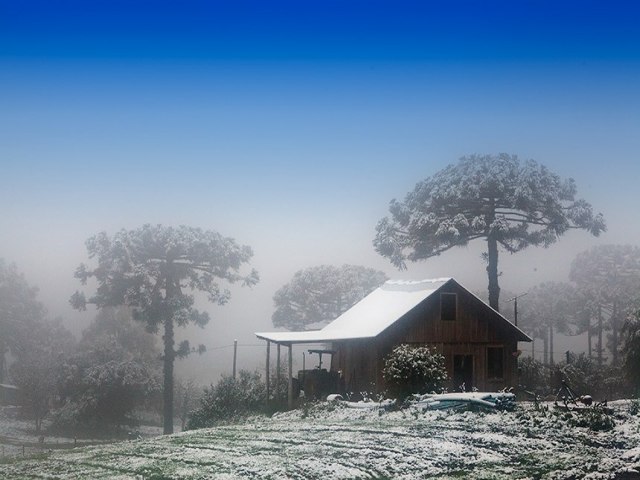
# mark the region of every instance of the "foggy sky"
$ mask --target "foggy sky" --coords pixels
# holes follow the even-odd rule
[[[545,9],[520,2],[456,2],[450,8],[425,2],[352,2],[233,2],[233,6],[194,2],[181,3],[178,9],[162,2],[84,6],[74,2],[0,2],[0,257],[17,265],[39,292],[51,316],[61,316],[75,333],[88,325],[94,313],[71,311],[67,300],[80,285],[72,276],[78,264],[87,260],[84,240],[102,230],[111,234],[147,223],[182,224],[215,230],[255,249],[252,264],[261,273],[261,282],[252,289],[233,288],[232,301],[224,307],[206,306],[213,320],[203,332],[189,330],[186,335],[209,346],[210,352],[185,364],[208,382],[230,367],[231,343],[259,345],[252,332],[271,329],[272,294],[299,269],[320,264],[360,264],[381,269],[394,279],[452,276],[474,291],[487,288],[481,242],[399,272],[372,250],[373,229],[393,198],[402,198],[419,181],[467,154],[508,152],[535,159],[562,176],[575,178],[580,195],[606,216],[609,230],[597,240],[583,232],[571,232],[550,249],[530,249],[515,255],[500,254],[501,287],[517,293],[545,280],[566,280],[572,258],[596,243],[639,243],[638,194],[640,135],[640,15],[625,2],[611,3],[603,11],[597,2],[568,2]],[[241,347],[240,366],[262,367],[263,347]]]

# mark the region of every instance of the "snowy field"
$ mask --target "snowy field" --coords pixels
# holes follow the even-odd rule
[[[269,418],[253,418],[242,424],[188,432],[165,437],[41,453],[37,457],[5,459],[0,466],[0,478],[95,479],[368,479],[466,478],[501,479],[539,478],[560,479],[640,479],[640,416],[631,410],[631,402],[619,401],[611,404],[615,410],[615,428],[605,432],[595,432],[585,427],[574,426],[576,418],[550,411],[536,411],[532,405],[521,404],[516,411],[492,413],[405,410],[393,412],[341,408],[326,404],[308,409],[279,414]]]

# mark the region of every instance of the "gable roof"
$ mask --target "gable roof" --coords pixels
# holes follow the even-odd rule
[[[436,292],[447,283],[452,281],[465,289],[451,278],[439,278],[416,281],[387,281],[380,287],[372,292],[321,330],[296,332],[255,332],[258,338],[282,344],[317,343],[344,340],[373,338],[377,336],[414,308]],[[529,337],[500,314],[478,299],[512,329],[516,330],[516,335],[520,341],[532,341]]]

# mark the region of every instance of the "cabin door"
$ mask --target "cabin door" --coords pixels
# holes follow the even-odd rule
[[[472,391],[473,383],[473,355],[454,355],[453,382],[454,391],[462,391],[463,389],[468,392]],[[462,387],[463,383],[465,387]]]

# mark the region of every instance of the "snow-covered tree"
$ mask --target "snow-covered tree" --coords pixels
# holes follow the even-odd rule
[[[597,300],[586,291],[576,288],[575,291],[575,308],[573,324],[575,328],[574,333],[577,335],[586,334],[587,346],[587,354],[588,358],[600,358],[599,364],[601,367],[603,355],[602,340],[603,325],[602,321],[598,321],[598,317],[602,320],[602,317]],[[597,341],[594,347],[594,336]]]
[[[384,273],[371,268],[353,265],[345,265],[338,267],[327,265],[321,265],[297,271],[289,283],[280,288],[275,294],[273,298],[276,309],[272,316],[273,325],[277,327],[281,326],[293,330],[304,330],[315,324],[320,324],[332,321],[386,281],[387,277]]]
[[[65,362],[58,375],[60,392],[64,405],[57,418],[57,426],[62,429],[77,428],[102,429],[124,425],[133,422],[129,416],[132,410],[160,391],[161,379],[159,361],[160,351],[155,344],[155,335],[145,331],[143,326],[133,321],[130,311],[123,307],[101,309],[93,323],[84,331],[76,353]]]
[[[229,289],[221,288],[220,281],[230,283],[241,282],[245,285],[252,285],[258,282],[258,275],[255,269],[246,274],[239,273],[242,267],[253,255],[250,247],[240,245],[232,238],[224,237],[218,233],[185,226],[175,228],[148,224],[136,230],[121,230],[111,238],[104,232],[88,239],[86,243],[89,257],[97,260],[97,266],[92,269],[83,264],[77,269],[75,276],[85,284],[89,278],[94,278],[98,285],[94,295],[87,299],[78,291],[72,297],[71,302],[76,308],[84,309],[89,302],[100,308],[119,305],[131,306],[135,318],[146,323],[148,329],[157,332],[162,326],[164,346],[163,367],[164,383],[163,394],[164,416],[164,433],[173,433],[173,372],[175,359],[187,355],[191,350],[188,341],[181,342],[179,348],[175,348],[174,327],[192,323],[202,327],[209,322],[209,314],[195,309],[194,291],[204,292],[210,301],[222,305],[230,299]]]
[[[602,214],[595,214],[590,204],[581,199],[575,200],[577,190],[573,179],[565,180],[533,160],[520,161],[516,155],[500,154],[496,155],[475,155],[464,157],[457,163],[449,166],[417,184],[413,191],[408,193],[403,203],[392,199],[390,206],[390,216],[379,221],[374,242],[375,249],[399,268],[406,268],[406,260],[417,261],[438,255],[456,246],[464,246],[477,238],[487,241],[486,261],[489,284],[489,303],[495,310],[499,309],[498,254],[500,246],[512,254],[530,246],[549,246],[569,229],[584,229],[597,236],[606,229]]]
[[[577,300],[575,288],[571,284],[562,282],[545,282],[536,286],[520,299],[519,308],[519,326],[536,338],[541,338],[543,342],[544,354],[544,363],[554,365],[554,333],[558,332],[566,334],[570,333],[572,324],[576,322]]]
[[[176,400],[176,409],[177,415],[181,422],[181,431],[185,430],[190,413],[196,406],[202,396],[203,388],[195,382],[193,378],[182,379],[178,378],[175,383],[174,390],[174,397]]]
[[[5,375],[7,371],[7,354],[11,353],[16,358],[28,352],[33,330],[44,319],[45,311],[43,306],[36,298],[37,288],[29,285],[23,275],[19,273],[15,265],[8,265],[0,258],[0,383],[4,383],[6,379]]]
[[[602,338],[603,330],[609,329],[611,333],[608,346],[611,353],[611,359],[613,366],[618,364],[620,345],[620,330],[626,317],[630,315],[640,304],[640,247],[628,245],[599,245],[577,255],[572,264],[570,277],[577,287],[586,298],[590,307],[591,315],[595,315],[595,330],[598,337],[599,363],[602,364]]]
[[[11,366],[10,371],[12,381],[18,387],[22,404],[27,414],[34,420],[36,432],[40,432],[43,421],[51,409],[58,390],[58,374],[68,356],[72,354],[75,342],[73,336],[62,324],[60,319],[52,321],[42,320],[30,326],[28,347],[19,355]]]

